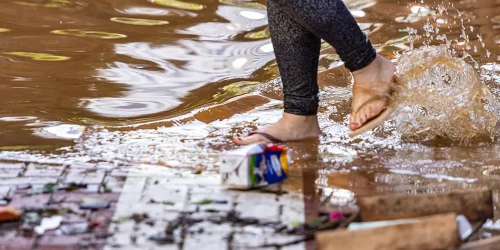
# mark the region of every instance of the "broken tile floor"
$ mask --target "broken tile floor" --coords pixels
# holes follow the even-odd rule
[[[308,215],[304,211],[315,210],[306,207],[308,203],[304,201],[304,192],[308,192],[306,187],[301,187],[304,176],[290,174],[286,183],[292,183],[289,192],[285,183],[282,188],[282,192],[258,191],[240,191],[228,190],[220,186],[218,173],[197,173],[190,170],[173,170],[165,167],[150,165],[116,166],[105,164],[76,163],[59,165],[19,162],[1,162],[0,167],[0,197],[0,201],[23,211],[23,219],[17,222],[0,223],[0,250],[14,250],[35,249],[39,250],[94,249],[255,249],[314,249],[311,242],[293,244],[282,247],[278,246],[298,239],[302,236],[282,233],[283,225],[304,222]],[[40,224],[40,219],[61,216],[63,220],[57,228],[38,235],[33,229]],[[109,202],[107,209],[98,206],[90,209],[80,206],[85,199]]]

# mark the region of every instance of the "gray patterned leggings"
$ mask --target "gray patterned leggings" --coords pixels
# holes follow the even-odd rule
[[[355,71],[364,67],[371,63],[376,57],[376,52],[369,40],[359,27],[349,11],[341,0],[267,0],[267,9],[270,32],[275,54],[283,85],[284,101],[284,112],[299,115],[316,115],[318,107],[318,96],[317,73],[321,39],[333,46],[347,68],[351,71]]]

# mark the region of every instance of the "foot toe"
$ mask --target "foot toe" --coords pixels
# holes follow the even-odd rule
[[[233,142],[237,145],[247,145],[255,143],[259,143],[266,142],[266,140],[263,136],[259,135],[252,135],[247,137],[241,138],[233,138]]]
[[[360,110],[358,112],[356,115],[351,115],[350,124],[350,126],[351,130],[355,130],[360,128],[361,127],[369,120],[375,117],[380,114],[383,110],[385,103],[384,101],[378,101],[364,107]]]

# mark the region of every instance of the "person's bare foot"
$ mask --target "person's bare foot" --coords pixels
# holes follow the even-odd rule
[[[318,119],[316,115],[312,116],[303,116],[284,113],[282,118],[277,122],[271,125],[265,127],[258,130],[258,132],[263,132],[268,134],[282,141],[297,141],[317,137],[321,135],[321,131],[318,123]],[[254,134],[244,138],[233,138],[234,143],[238,145],[246,145],[254,143],[271,142],[270,140],[263,136],[258,134]]]
[[[352,110],[349,127],[353,131],[361,127],[369,120],[380,114],[384,109],[389,99],[384,98],[368,103],[366,102],[380,94],[387,94],[394,83],[394,74],[396,70],[394,63],[378,54],[377,55],[376,59],[366,67],[352,73],[354,79],[353,92]],[[364,107],[360,107],[366,103],[367,103]]]

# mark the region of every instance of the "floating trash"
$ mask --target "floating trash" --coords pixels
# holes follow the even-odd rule
[[[22,213],[21,211],[15,208],[11,207],[0,207],[0,222],[13,221],[18,220],[20,217]]]
[[[39,188],[32,188],[29,192],[28,190],[27,195],[41,194],[44,193],[52,193],[57,191],[58,189],[58,185],[55,183],[46,183],[43,187]]]
[[[80,37],[88,37],[104,39],[113,39],[126,38],[127,36],[123,34],[113,33],[98,31],[88,31],[77,29],[67,29],[63,30],[54,30],[50,32],[54,34],[64,35],[68,35]]]
[[[63,217],[61,216],[52,216],[54,217],[44,218],[43,218],[39,226],[35,227],[34,231],[39,235],[41,235],[45,233],[46,231],[51,230],[57,229],[60,225],[63,219]]]
[[[71,59],[70,57],[54,55],[52,54],[42,53],[22,52],[5,52],[2,54],[12,55],[30,58],[37,61],[63,61]]]
[[[82,136],[86,128],[85,126],[75,125],[65,124],[64,124],[56,126],[42,128],[42,130],[56,136],[60,138],[69,139],[77,139]]]
[[[149,237],[149,240],[156,242],[156,243],[161,245],[166,244],[170,244],[175,243],[175,239],[174,236],[167,234],[163,232],[160,232],[156,234]]]
[[[102,224],[101,221],[96,220],[92,220],[89,225],[91,227],[96,227],[101,225]]]
[[[2,32],[6,32],[10,31],[10,29],[4,28],[0,28],[0,34]]]
[[[72,183],[68,183],[61,185],[62,186],[58,187],[58,190],[72,191],[80,189],[86,189],[88,186],[88,184],[82,183],[78,183],[70,182]]]
[[[31,224],[37,224],[41,222],[41,218],[39,214],[35,212],[29,212],[25,214],[23,218],[24,223]]]
[[[485,229],[492,230],[500,230],[500,220],[497,220],[495,221],[491,219],[488,219],[484,224],[482,227]]]
[[[109,208],[110,206],[110,202],[107,201],[103,201],[90,198],[84,198],[83,197],[82,202],[80,205],[80,209],[88,209],[93,210]]]
[[[473,227],[467,218],[463,215],[458,215],[457,218],[457,222],[460,236],[462,240],[464,240],[468,238],[473,232]]]
[[[187,10],[201,10],[205,8],[205,6],[201,4],[186,2],[175,0],[149,0],[150,2],[164,6],[170,7]]]
[[[217,204],[226,204],[229,202],[225,200],[214,200],[208,199],[204,199],[198,202],[193,202],[192,204],[202,205]]]
[[[346,219],[342,213],[337,211],[333,211],[329,213],[328,218],[329,216],[329,221],[341,220]]]
[[[80,234],[88,232],[89,228],[89,223],[85,222],[80,222],[82,223],[76,223],[62,226],[56,231],[56,235],[60,236],[63,235],[73,235]]]
[[[280,147],[272,144],[264,145],[257,143],[239,148],[231,151],[225,152],[221,154],[220,165],[221,184],[226,187],[238,189],[244,189],[265,186],[280,183],[287,178],[288,167],[290,160],[285,147]]]
[[[134,18],[118,17],[114,17],[110,19],[111,21],[120,23],[133,25],[150,26],[165,25],[169,23],[168,21],[160,20],[144,19]]]

